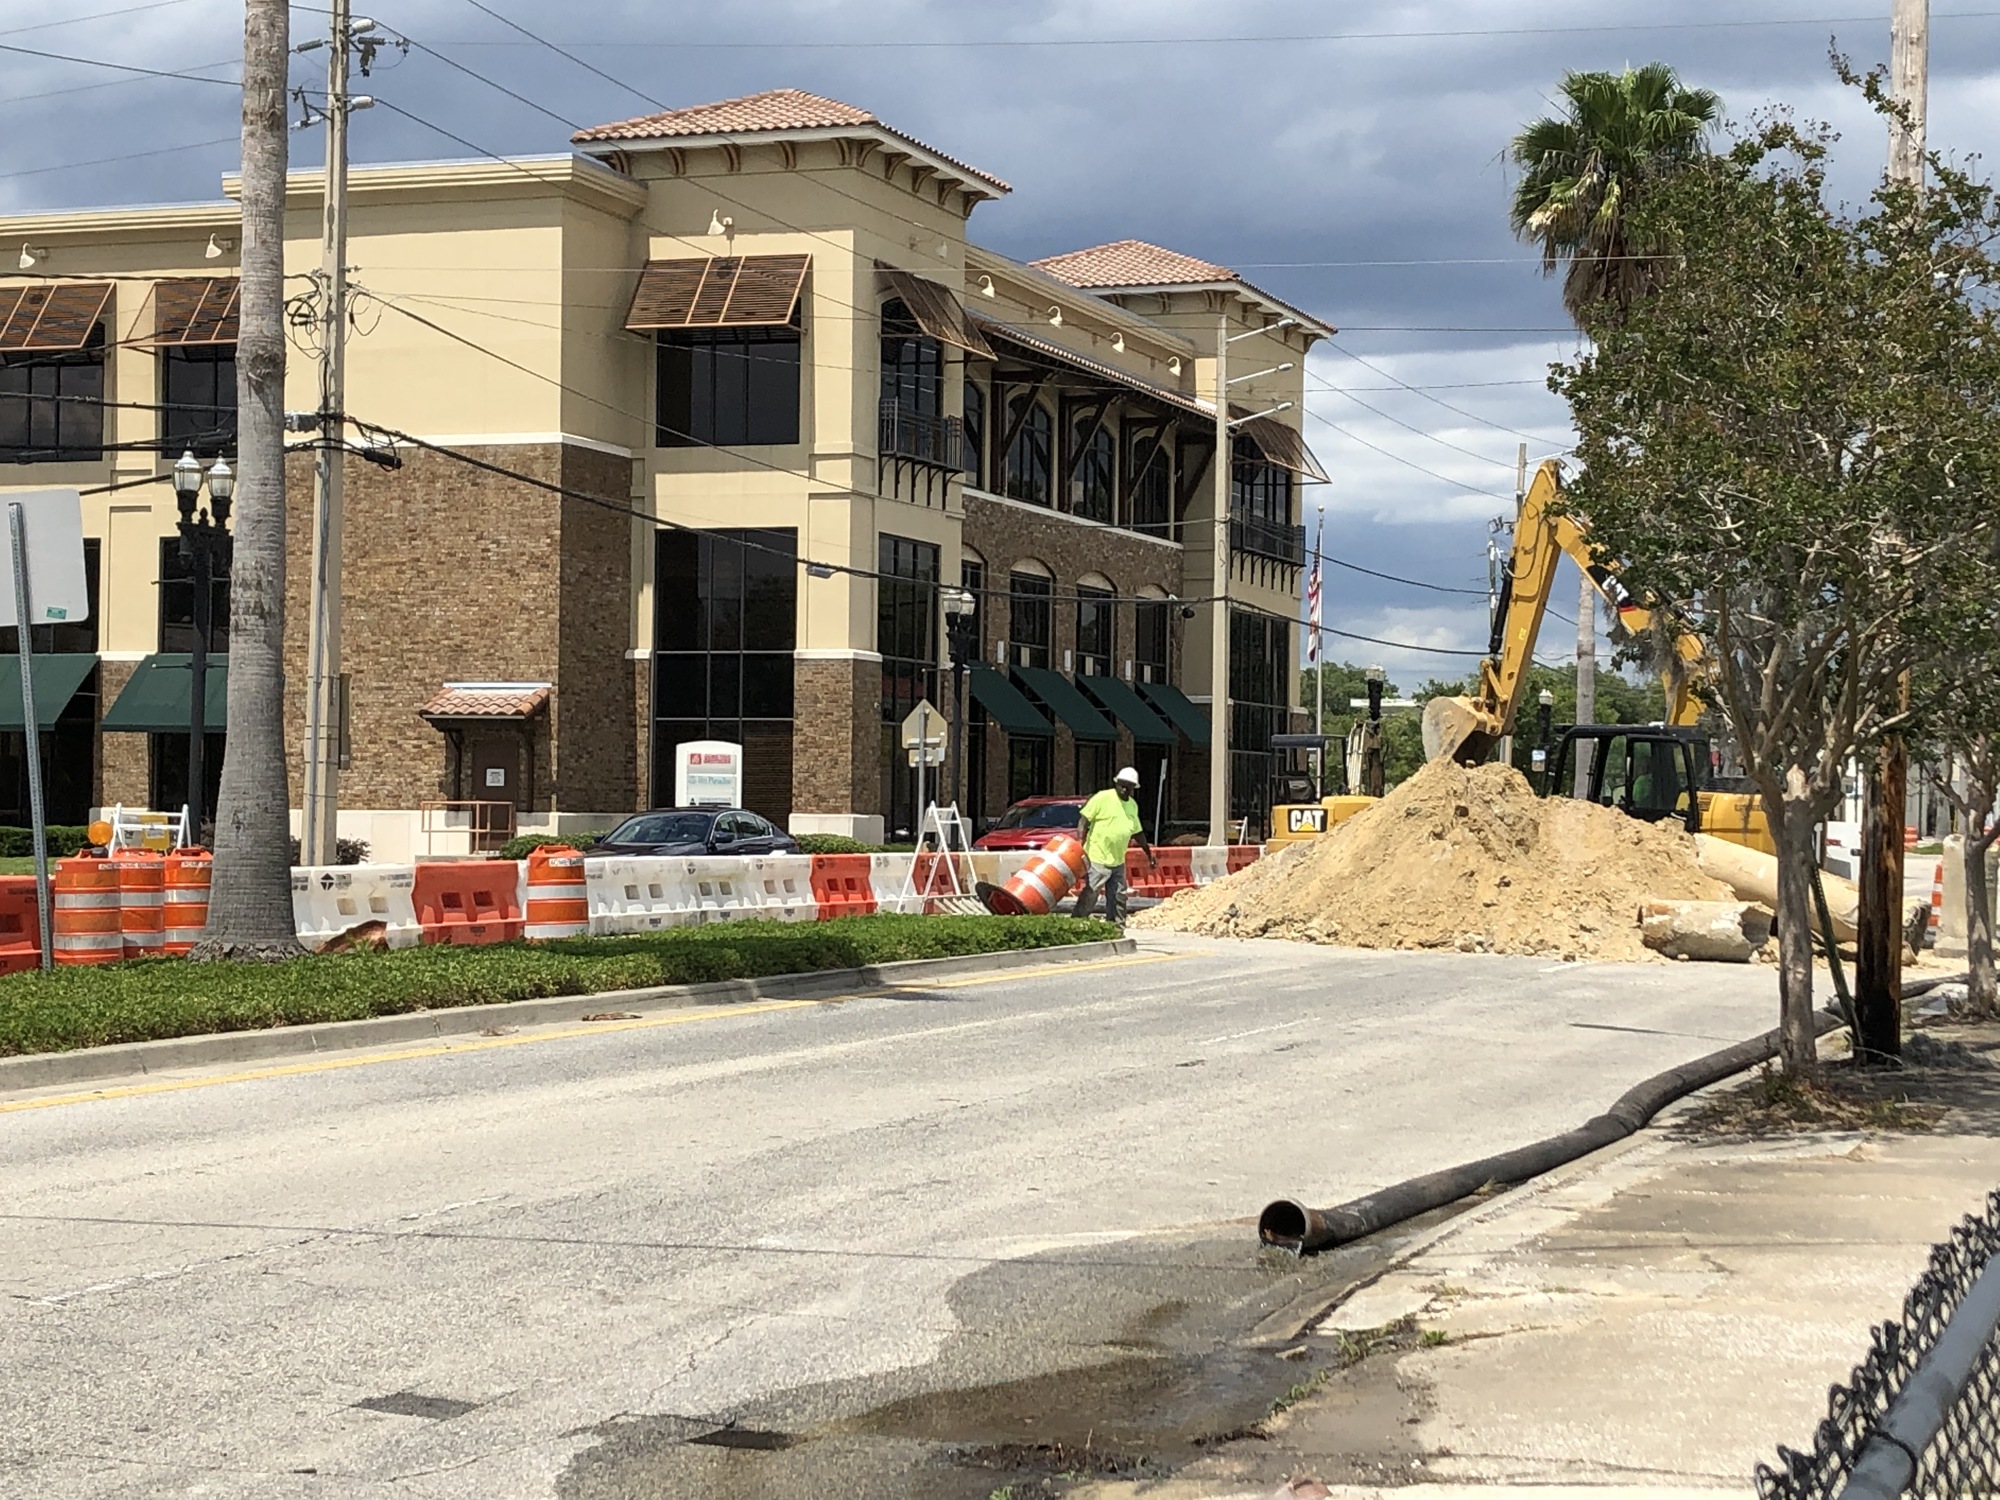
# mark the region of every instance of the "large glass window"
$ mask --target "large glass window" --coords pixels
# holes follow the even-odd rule
[[[1111,676],[1114,672],[1115,644],[1115,615],[1114,594],[1099,588],[1080,586],[1078,590],[1075,667],[1079,675]]]
[[[1016,572],[1009,577],[1010,614],[1009,625],[1010,660],[1013,665],[1046,668],[1051,665],[1052,643],[1052,583],[1047,576]]]
[[[1289,622],[1258,613],[1231,610],[1229,679],[1231,764],[1231,817],[1252,817],[1254,834],[1268,802],[1268,782],[1272,767],[1271,736],[1287,731],[1289,719],[1287,692],[1289,634],[1296,628]]]
[[[193,564],[182,557],[179,538],[167,537],[159,542],[159,651],[183,653],[192,652],[195,642]],[[210,653],[224,655],[229,651],[230,584],[227,564],[218,558],[210,584]]]
[[[1008,797],[1010,802],[1033,796],[1049,795],[1052,791],[1051,770],[1051,741],[1045,737],[1009,736],[1008,741]]]
[[[105,343],[104,328],[98,325],[82,349],[60,352],[16,352],[0,355],[0,459],[21,462],[94,461],[102,457]]]
[[[656,441],[660,447],[784,445],[799,442],[801,333],[795,326],[739,328],[710,328],[664,331],[658,335]]]
[[[878,622],[877,649],[883,658],[881,695],[883,807],[887,827],[897,842],[914,838],[922,810],[917,804],[915,769],[909,766],[898,729],[922,699],[943,711],[938,690],[938,655],[940,552],[936,545],[882,533],[879,539]],[[940,784],[935,774],[927,773],[927,785],[933,795]]]
[[[881,398],[907,412],[921,417],[942,418],[944,356],[939,341],[923,334],[901,299],[892,299],[882,308],[881,371]]]
[[[968,379],[964,382],[962,429],[963,454],[961,465],[969,483],[976,487],[985,487],[984,456],[986,399],[984,389],[976,380]]]
[[[1139,682],[1170,683],[1170,637],[1172,604],[1165,600],[1142,600],[1135,604],[1135,631],[1134,652],[1135,674]]]
[[[1288,527],[1293,523],[1292,508],[1293,475],[1290,471],[1266,461],[1254,440],[1238,436],[1232,443],[1232,515],[1275,527]]]
[[[1170,461],[1158,429],[1134,423],[1127,426],[1126,435],[1128,473],[1133,474],[1129,523],[1136,530],[1159,538],[1171,535],[1172,509]]]
[[[1027,405],[1026,415],[1004,457],[1003,492],[1011,498],[1046,507],[1052,504],[1053,422],[1047,408],[1023,392],[1009,403],[1009,423],[1021,413],[1023,402]]]
[[[793,684],[797,579],[795,530],[773,529],[661,531],[656,539],[655,638],[653,665],[653,803],[666,806],[673,797],[674,746],[693,739],[719,739],[744,745],[744,804],[782,827],[791,811]]]
[[[1078,420],[1072,429],[1071,442],[1077,446],[1073,454],[1069,499],[1070,510],[1077,516],[1108,524],[1114,520],[1115,496],[1116,444],[1110,431],[1102,422],[1093,427],[1089,420]]]
[[[189,450],[201,457],[235,456],[237,399],[235,344],[164,348],[160,350],[161,418],[161,450],[172,457]]]

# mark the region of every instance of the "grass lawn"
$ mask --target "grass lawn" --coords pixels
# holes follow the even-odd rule
[[[215,1032],[256,1029],[545,997],[859,967],[898,961],[1063,946],[1118,937],[1111,924],[1063,917],[1013,918],[874,915],[818,923],[730,922],[632,936],[471,947],[433,946],[398,951],[304,958],[273,965],[193,964],[168,958],[0,977],[0,1055],[14,1055]]]
[[[35,871],[35,864],[32,856],[24,857],[0,857],[0,875],[33,875]],[[52,856],[50,862],[52,877],[56,858]]]

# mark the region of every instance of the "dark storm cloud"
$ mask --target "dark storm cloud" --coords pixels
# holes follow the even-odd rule
[[[366,88],[482,150],[511,153],[563,150],[569,121],[586,124],[773,87],[798,86],[868,107],[904,131],[1012,181],[1015,196],[974,214],[974,237],[1023,259],[1133,234],[1220,261],[1347,330],[1313,357],[1307,434],[1336,483],[1307,493],[1307,523],[1323,500],[1329,551],[1382,570],[1460,587],[1483,586],[1486,521],[1509,507],[1517,442],[1539,458],[1568,442],[1563,408],[1539,383],[1575,341],[1561,333],[1469,332],[1564,327],[1557,292],[1506,228],[1508,136],[1547,104],[1561,71],[1665,59],[1689,81],[1719,90],[1736,120],[1779,101],[1843,129],[1842,190],[1865,195],[1882,158],[1881,129],[1829,75],[1830,38],[1866,65],[1886,54],[1888,0],[1685,0],[1673,6],[1550,0],[1439,0],[1426,4],[1188,3],[918,4],[884,0],[740,0],[728,5],[495,1],[494,7],[632,86],[624,89],[526,40],[464,0],[384,0],[375,18],[544,107],[542,113],[420,51],[388,60]],[[128,77],[17,54],[0,54],[0,211],[216,197],[219,175],[233,165],[237,102],[226,87]],[[46,24],[124,8],[115,0],[0,3],[0,44],[232,77],[241,8],[218,0],[180,0],[68,25]],[[2000,12],[1963,0],[1934,6],[1933,141],[1961,152],[1984,150],[2000,79]],[[1484,601],[1409,589],[1335,569],[1327,574],[1328,622],[1421,644],[1480,646]],[[387,109],[356,118],[357,160],[464,157],[468,148]],[[1332,644],[1332,655],[1385,656],[1413,680],[1452,661]],[[295,40],[318,35],[325,17],[304,5],[294,10]],[[313,86],[324,54],[304,54],[294,81]],[[1398,387],[1396,380],[1431,386],[1456,412]],[[894,47],[902,41],[1066,44]],[[316,158],[317,131],[295,138],[300,161]]]

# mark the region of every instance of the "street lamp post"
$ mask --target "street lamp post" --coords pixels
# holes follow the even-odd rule
[[[212,637],[212,583],[218,563],[227,570],[232,545],[227,526],[236,477],[221,458],[205,473],[190,450],[172,468],[179,511],[179,555],[191,570],[193,643],[190,659],[190,717],[185,842],[198,843],[205,814],[206,668]],[[197,508],[205,480],[211,504]]]
[[[965,678],[969,665],[979,654],[977,599],[963,587],[948,586],[941,590],[945,628],[953,682],[950,781],[952,803],[956,805],[961,794],[961,775],[965,726]]]
[[[1542,774],[1544,792],[1548,791],[1550,769],[1547,764],[1548,747],[1551,734],[1552,711],[1555,699],[1552,691],[1546,688],[1540,691],[1538,698],[1538,742],[1534,758]]]

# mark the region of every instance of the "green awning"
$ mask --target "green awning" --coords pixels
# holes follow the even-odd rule
[[[985,707],[992,720],[1009,734],[1051,736],[1054,728],[1048,721],[1002,672],[990,667],[971,667],[968,676],[970,690],[975,700]]]
[[[111,708],[104,715],[101,726],[105,731],[180,734],[189,733],[191,701],[190,656],[185,653],[157,653],[144,658]],[[209,656],[205,676],[205,727],[210,732],[225,731],[227,719],[227,655]]]
[[[1077,683],[1131,732],[1135,744],[1171,744],[1174,739],[1174,730],[1145,704],[1133,688],[1118,678],[1086,674],[1078,676]]]
[[[34,655],[32,675],[38,728],[50,730],[100,660],[95,654],[50,654]],[[0,655],[0,731],[21,732],[24,726],[19,655]]]
[[[1177,688],[1169,684],[1157,683],[1142,683],[1139,690],[1148,701],[1191,741],[1198,745],[1206,745],[1211,740],[1211,729],[1207,716]]]
[[[1116,728],[1099,713],[1067,677],[1049,668],[1016,667],[1015,671],[1025,686],[1057,717],[1070,728],[1076,738],[1092,741],[1116,741]]]

